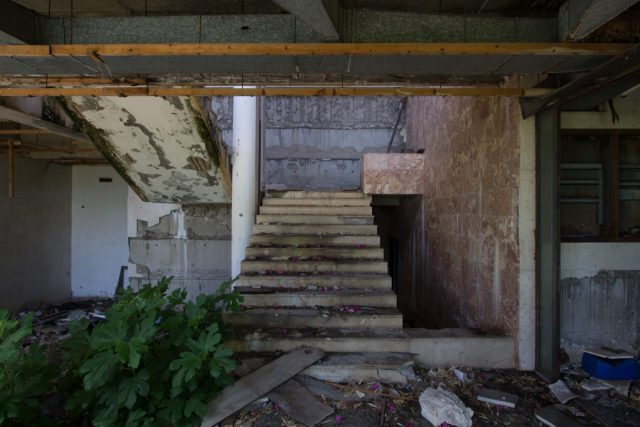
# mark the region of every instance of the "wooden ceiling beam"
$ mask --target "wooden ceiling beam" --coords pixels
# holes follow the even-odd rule
[[[50,134],[51,132],[46,130],[30,129],[11,129],[7,130],[0,130],[0,135],[33,135]]]
[[[576,43],[289,43],[253,43],[249,44],[238,43],[234,44],[92,44],[56,45],[0,45],[0,57],[35,57],[68,56],[97,58],[111,56],[129,57],[134,56],[220,56],[238,55],[249,56],[303,56],[370,55],[410,55],[414,56],[427,55],[617,55],[629,48],[630,44]]]

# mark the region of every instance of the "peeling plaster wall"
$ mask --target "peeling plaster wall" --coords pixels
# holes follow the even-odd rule
[[[170,287],[186,289],[191,299],[201,293],[209,294],[215,292],[219,285],[230,278],[230,253],[231,249],[230,206],[225,204],[179,205],[152,203],[146,203],[139,200],[136,195],[129,193],[129,282],[132,287],[137,288],[146,283],[154,283],[163,276],[175,276]]]
[[[467,97],[445,98],[414,97],[409,99],[407,118],[408,128],[408,148],[425,148],[425,188],[423,197],[404,198],[394,217],[395,235],[398,240],[399,278],[399,307],[418,325],[435,328],[454,327],[474,327],[489,330],[501,330],[517,338],[519,330],[519,273],[518,205],[520,158],[519,136],[520,114],[517,98],[473,98]],[[514,77],[509,85],[518,83]]]
[[[0,176],[4,178],[0,190],[0,252],[0,307],[15,311],[25,304],[52,303],[68,298],[71,294],[71,167],[50,164],[49,161],[28,159],[20,155],[14,156],[14,198],[9,200],[6,182],[7,172],[7,155],[3,153],[0,157]]]
[[[584,346],[607,345],[621,348],[636,354],[640,354],[640,242],[562,242],[561,246],[560,267],[560,330],[563,348],[573,357],[579,357]],[[614,98],[613,103],[620,120],[614,124],[608,107],[598,112],[562,112],[561,117],[561,129],[640,129],[640,96],[632,96]]]
[[[385,152],[401,107],[401,98],[397,97],[268,97],[265,104],[266,125],[265,172],[267,189],[300,189],[304,190],[325,189],[356,189],[360,187],[360,161],[363,153],[376,152]],[[404,115],[396,134],[392,151],[398,151],[403,143],[403,131],[405,124]]]
[[[186,97],[74,97],[65,101],[69,112],[74,115],[76,124],[91,139],[134,190],[148,201],[182,203],[229,203],[230,175],[224,173],[220,159],[226,156],[215,142],[200,110],[198,99]],[[193,168],[193,160],[206,166],[206,170],[200,171]]]

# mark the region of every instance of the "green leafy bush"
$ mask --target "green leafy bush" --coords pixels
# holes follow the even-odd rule
[[[95,426],[128,425],[199,425],[202,417],[206,414],[206,402],[225,386],[232,383],[231,373],[235,368],[235,362],[231,360],[232,350],[222,347],[222,343],[231,336],[231,329],[222,322],[222,309],[238,311],[240,298],[237,292],[228,292],[231,281],[224,283],[214,295],[198,295],[195,302],[185,302],[186,291],[176,290],[165,296],[172,278],[163,278],[156,286],[146,285],[136,293],[129,287],[106,313],[106,320],[89,331],[87,322],[81,320],[70,325],[70,337],[64,342],[71,384],[76,383],[76,390],[67,402],[67,408],[77,414],[88,412]]]
[[[24,351],[24,339],[32,334],[32,313],[19,321],[9,317],[7,310],[1,309],[0,314],[0,425],[15,423],[25,424],[37,416],[39,410],[41,399],[52,387],[51,381],[55,374],[55,368],[50,364],[43,347],[34,342]]]

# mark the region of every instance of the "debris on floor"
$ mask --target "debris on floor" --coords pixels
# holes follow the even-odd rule
[[[460,427],[472,427],[473,410],[467,408],[464,404],[455,394],[440,387],[436,388],[429,387],[420,396],[419,401],[421,408],[421,413],[423,417],[433,424],[437,426],[444,424],[446,425],[450,424]]]
[[[600,426],[640,426],[640,379],[616,380],[597,378],[591,375],[579,364],[563,364],[559,382],[550,385],[533,372],[499,369],[483,369],[454,366],[446,368],[428,369],[417,364],[408,363],[401,353],[380,361],[365,353],[350,358],[362,367],[373,363],[378,371],[392,368],[404,377],[403,381],[391,382],[388,374],[372,376],[366,381],[345,380],[337,382],[326,379],[312,378],[305,373],[306,366],[292,370],[291,365],[285,368],[286,375],[269,369],[267,365],[283,355],[275,353],[261,355],[253,353],[238,356],[237,384],[243,384],[241,379],[264,368],[279,379],[265,389],[257,389],[239,405],[228,411],[219,422],[219,427],[252,426],[299,426],[311,423],[322,426],[346,426],[365,427],[372,426],[427,427],[432,425],[423,415],[419,399],[427,390],[438,391],[460,401],[462,411],[473,412],[472,426],[512,425],[536,425],[540,423],[551,426],[579,425]],[[85,318],[94,325],[102,321],[105,312],[114,302],[108,299],[88,299],[70,301],[34,311],[32,341],[47,345],[52,359],[61,356],[57,345],[67,336],[69,321],[78,318]],[[348,359],[328,355],[308,364],[313,367],[326,367],[328,363],[346,367]],[[608,360],[629,360],[628,356],[615,355]],[[608,359],[598,350],[597,357]],[[30,313],[23,311],[17,315],[23,317]],[[59,425],[66,425],[62,419],[57,419]],[[58,406],[65,406],[62,400]]]
[[[32,323],[33,327],[33,335],[25,342],[29,343],[37,341],[41,345],[45,345],[54,361],[58,352],[58,344],[68,336],[69,324],[72,320],[84,318],[88,320],[90,324],[94,325],[102,321],[105,317],[104,312],[113,304],[114,300],[107,298],[87,298],[85,299],[74,299],[53,305],[43,306],[34,311],[19,311],[16,318],[22,318],[26,316],[30,313],[34,315]]]
[[[562,405],[551,391],[548,383],[532,372],[454,367],[434,369],[427,369],[417,366],[413,367],[415,380],[410,379],[404,384],[391,384],[375,381],[337,383],[315,379],[302,375],[295,377],[318,401],[336,411],[320,422],[319,426],[349,426],[364,427],[381,425],[385,426],[424,427],[434,425],[422,416],[422,408],[418,399],[427,389],[447,391],[460,400],[463,406],[473,412],[472,422],[474,426],[513,425],[536,425],[540,423],[551,426],[576,425],[604,425],[629,426],[640,425],[640,381],[631,382],[628,398],[620,394],[612,388],[588,391],[582,387],[582,383],[594,380],[577,365],[564,365],[562,372],[563,385],[576,397]],[[244,409],[220,423],[220,427],[245,426],[299,426],[304,425],[278,403],[272,401],[258,409]],[[499,404],[482,401],[477,398],[486,388],[510,397],[509,403],[518,398],[513,409],[507,403]],[[447,420],[447,425],[456,425]]]
[[[489,403],[494,405],[507,407],[510,408],[515,408],[518,401],[519,397],[513,394],[487,388],[483,388],[481,392],[478,395],[478,400]]]

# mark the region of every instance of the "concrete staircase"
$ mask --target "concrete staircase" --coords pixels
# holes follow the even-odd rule
[[[356,351],[352,343],[345,342],[341,345],[321,345],[328,340],[323,338],[336,333],[338,329],[345,333],[359,331],[363,337],[380,335],[381,331],[402,329],[402,316],[396,308],[396,295],[391,289],[391,281],[373,219],[370,197],[356,191],[320,192],[285,191],[268,193],[263,201],[242,267],[242,273],[236,285],[244,299],[245,311],[227,316],[228,320],[238,328],[244,329],[233,344],[236,351],[275,351],[299,345],[301,339],[315,337],[310,344],[328,351],[349,352]]]
[[[324,362],[324,375],[342,371],[351,373],[344,380],[382,379],[382,372],[400,371],[412,359],[434,366],[462,364],[484,367],[513,367],[513,340],[508,337],[480,337],[468,330],[447,330],[403,329],[403,317],[396,307],[396,295],[391,289],[391,279],[373,220],[370,196],[354,191],[325,192],[313,191],[269,192],[261,207],[236,287],[244,298],[245,310],[227,314],[225,319],[236,327],[236,338],[229,344],[237,353],[267,353],[291,350],[302,345],[313,346],[330,353],[337,353]],[[464,348],[475,349],[467,355]]]

